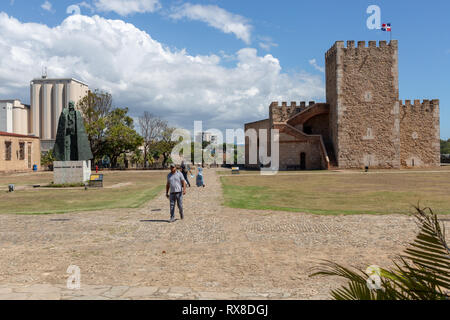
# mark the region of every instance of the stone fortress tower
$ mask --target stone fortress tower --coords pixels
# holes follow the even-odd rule
[[[382,40],[377,47],[377,41],[369,41],[367,48],[365,41],[359,41],[356,47],[354,41],[347,41],[347,48],[342,41],[338,41],[326,54],[326,92],[327,102],[330,106],[330,133],[338,166],[347,168],[360,167],[362,163],[369,166],[388,168],[398,168],[402,166],[440,166],[439,147],[439,100],[425,101],[421,103],[417,100],[412,106],[408,100],[404,106],[399,98],[398,61],[398,41],[394,40],[388,44]]]
[[[325,53],[326,73],[326,103],[317,103],[311,102],[307,106],[303,101],[299,106],[294,103],[289,106],[284,101],[280,106],[274,101],[269,108],[269,119],[257,122],[246,124],[245,129],[257,128],[280,129],[280,169],[326,169],[331,167],[346,168],[360,168],[366,166],[380,168],[423,167],[434,167],[440,165],[439,100],[416,100],[403,102],[399,100],[398,55],[398,41],[392,40],[389,44],[385,41],[369,41],[367,47],[365,41],[347,41],[347,45],[342,41],[338,41]],[[246,165],[253,166],[248,161],[248,147],[246,143]]]

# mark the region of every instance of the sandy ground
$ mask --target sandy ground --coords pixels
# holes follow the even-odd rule
[[[130,298],[130,292],[138,291],[131,298],[252,298],[328,299],[330,290],[343,283],[338,278],[309,278],[310,268],[318,264],[321,258],[364,269],[370,265],[390,266],[390,259],[403,250],[406,243],[412,240],[417,230],[413,217],[399,215],[381,216],[360,215],[348,216],[324,216],[285,212],[255,211],[226,208],[222,206],[222,195],[220,183],[214,169],[206,169],[205,174],[206,188],[190,187],[184,199],[185,219],[167,224],[169,203],[163,193],[140,209],[123,209],[55,215],[0,215],[0,298],[35,298],[52,299],[80,297],[80,291],[73,293],[65,289],[68,265],[77,265],[81,271],[81,286],[87,290],[84,298]],[[34,287],[52,294],[36,296],[24,289]],[[450,226],[449,219],[445,219],[446,228]]]

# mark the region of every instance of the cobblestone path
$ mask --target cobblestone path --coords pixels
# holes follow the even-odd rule
[[[343,283],[334,278],[309,278],[310,269],[324,259],[364,268],[372,264],[389,267],[390,258],[401,251],[417,230],[412,217],[398,215],[384,216],[363,215],[341,216],[322,216],[288,212],[254,211],[224,208],[220,182],[214,169],[205,169],[206,188],[191,187],[185,197],[185,219],[167,224],[169,204],[163,193],[140,209],[121,209],[53,215],[0,215],[0,299],[329,299],[329,291]],[[67,268],[71,265],[79,266],[81,273],[81,289],[71,290],[66,287],[68,277]]]

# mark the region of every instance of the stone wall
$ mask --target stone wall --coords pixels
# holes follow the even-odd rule
[[[393,40],[389,44],[381,40],[378,47],[376,41],[368,41],[370,46],[366,47],[365,41],[359,41],[357,48],[354,41],[347,41],[347,47],[341,42],[337,42],[327,55],[329,73],[327,75],[327,90],[329,84],[331,87],[327,95],[331,107],[330,113],[331,130],[335,147],[337,162],[339,167],[348,168],[359,168],[365,165],[384,168],[400,168],[400,137],[398,87],[398,48],[397,41]]]
[[[270,156],[270,120],[268,119],[267,119],[259,121],[245,124],[245,132],[247,133],[249,129],[255,129],[259,138],[259,130],[262,129],[266,129],[267,131],[267,144],[269,152],[268,153]],[[260,164],[258,154],[256,154],[258,162],[258,164],[250,164],[249,160],[250,156],[250,140],[248,136],[246,134],[245,141],[245,166],[249,168],[259,168]],[[259,142],[257,142],[257,147],[259,147]],[[254,151],[252,151],[252,154],[254,154]]]
[[[338,41],[326,52],[325,56],[326,88],[326,101],[330,106],[329,121],[330,139],[332,143],[335,154],[337,154],[339,146],[338,139],[338,108],[339,110],[338,101],[338,73],[340,78],[342,75],[342,67],[341,58],[342,54],[340,50],[338,52],[338,48],[343,47],[343,42]]]
[[[425,101],[416,100],[412,104],[410,100],[406,100],[404,104],[400,100],[400,129],[401,151],[401,163],[402,167],[432,167],[440,165],[440,144],[439,111],[439,100]]]
[[[315,116],[310,119],[303,124],[302,126],[303,132],[308,126],[311,130],[310,134],[317,135],[322,135],[324,143],[331,143],[330,138],[329,119],[329,115],[327,114],[321,114],[316,116]]]
[[[284,133],[280,133],[280,143],[279,147],[280,159],[279,163],[280,167],[280,170],[287,170],[289,166],[300,166],[300,156],[303,151],[306,157],[305,165],[306,164],[305,170],[316,170],[323,169],[322,164],[321,156],[321,152],[319,144],[313,141],[302,141],[290,135]]]
[[[336,105],[337,91],[337,68],[338,70],[337,61],[337,44],[343,41],[337,41],[325,54],[325,67],[326,89],[326,99],[327,103],[331,103],[335,106]]]
[[[369,41],[367,47],[365,41],[359,41],[356,47],[354,41],[347,41],[347,47],[343,41],[337,41],[325,54],[326,68],[326,94],[327,104],[316,104],[314,108],[310,108],[315,102],[301,102],[298,106],[295,101],[288,105],[285,101],[280,105],[274,101],[269,108],[269,119],[245,125],[246,128],[283,128],[285,134],[280,136],[280,163],[282,168],[300,164],[300,152],[306,152],[307,162],[329,167],[331,162],[341,168],[360,168],[365,166],[382,168],[419,167],[439,166],[439,100],[416,102],[413,107],[408,100],[403,106],[399,98],[398,73],[398,41],[392,40],[389,44],[385,41]],[[318,108],[327,106],[328,110],[309,118],[307,110],[318,112]],[[311,127],[310,140],[304,136],[306,127]],[[320,160],[322,155],[328,154],[331,159],[325,159],[325,166]],[[248,163],[248,144],[246,144],[246,163]],[[315,141],[313,136],[322,137],[321,141]],[[307,169],[315,169],[315,165],[311,167],[307,164]],[[267,140],[270,142],[270,132]]]
[[[314,105],[315,101],[310,101],[308,105],[302,101],[298,106],[296,102],[292,102],[288,107],[287,102],[282,102],[281,106],[276,102],[272,102],[269,108],[269,115],[270,125],[273,125],[274,122],[285,122],[292,117],[306,109],[308,107]]]
[[[40,159],[41,155],[40,150],[40,142],[38,138],[23,135],[0,133],[0,172],[28,171],[32,171],[33,165],[37,165],[39,171],[40,169]],[[11,143],[11,156],[10,160],[6,160],[6,142]],[[24,143],[24,148],[23,153],[21,153],[20,144]],[[31,155],[29,152],[29,146],[31,150]],[[31,157],[29,160],[29,154]]]

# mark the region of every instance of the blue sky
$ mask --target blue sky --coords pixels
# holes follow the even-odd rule
[[[267,116],[268,107],[271,101],[324,100],[324,53],[337,40],[386,40],[388,35],[378,30],[369,30],[366,25],[368,5],[378,5],[381,9],[381,21],[393,23],[393,39],[399,39],[400,99],[440,99],[441,115],[441,138],[450,139],[450,92],[448,75],[450,68],[450,2],[446,0],[414,1],[367,1],[363,0],[339,1],[326,0],[308,1],[284,1],[228,0],[224,1],[116,0],[86,0],[82,2],[58,0],[0,0],[0,35],[3,39],[0,43],[0,99],[16,97],[29,102],[29,79],[39,76],[43,65],[48,67],[49,76],[72,76],[88,82],[91,88],[101,88],[111,92],[118,106],[128,106],[132,115],[137,116],[146,110],[168,119],[172,124],[190,129],[194,120],[204,120],[204,127],[232,128],[241,127],[244,122],[259,120]],[[74,17],[67,13],[67,7],[78,4],[82,16]],[[81,39],[79,35],[69,36],[73,32],[86,33],[86,39]],[[70,44],[65,49],[63,44],[76,39],[80,45]],[[5,57],[13,49],[13,57]],[[33,59],[31,52],[40,52]],[[120,24],[119,19],[131,25]]]

